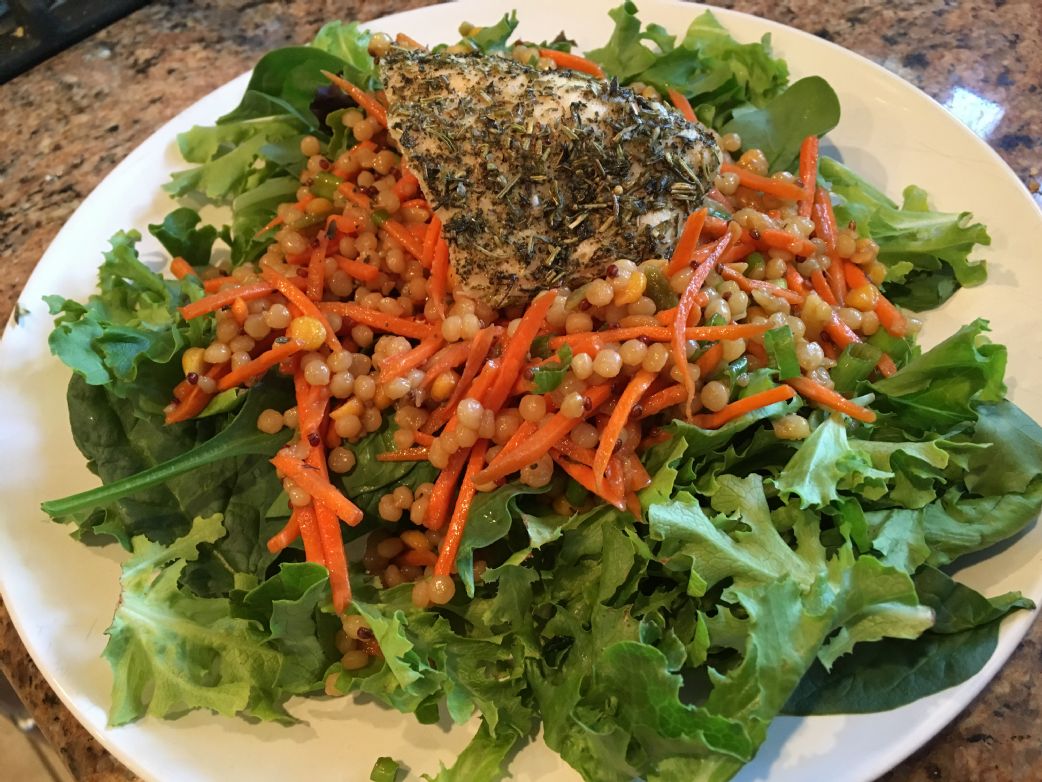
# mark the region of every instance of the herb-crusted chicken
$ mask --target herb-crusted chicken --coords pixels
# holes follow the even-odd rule
[[[668,253],[686,216],[700,205],[720,165],[720,151],[710,132],[659,103],[647,100],[616,84],[565,71],[542,72],[506,58],[452,55],[394,48],[379,63],[389,103],[388,128],[441,221],[450,250],[451,279],[456,289],[495,306],[525,303],[539,291],[562,284],[577,284],[601,275],[619,257],[638,261]]]

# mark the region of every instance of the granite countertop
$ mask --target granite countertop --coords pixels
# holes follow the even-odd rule
[[[298,0],[291,5],[271,0],[170,0],[151,4],[0,88],[0,250],[5,272],[0,282],[0,323],[6,322],[32,269],[62,224],[109,171],[159,126],[205,94],[247,69],[266,49],[308,39],[325,20],[336,17],[366,19],[427,4],[426,0]],[[838,0],[829,4],[804,0],[718,0],[717,5],[752,13],[803,29],[869,57],[944,102],[999,152],[1042,205],[1039,191],[1042,136],[1042,9],[1037,0],[875,0]],[[889,781],[1042,780],[1042,690],[1034,680],[1042,674],[1042,621],[1037,623],[1007,665],[976,701],[926,747],[882,779]],[[0,603],[0,670],[9,678],[76,778],[93,782],[134,778],[87,733],[48,687],[19,640],[5,608]]]

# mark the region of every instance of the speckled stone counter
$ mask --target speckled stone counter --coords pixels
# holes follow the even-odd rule
[[[155,2],[0,88],[0,295],[0,323],[6,322],[31,271],[62,224],[116,163],[162,124],[196,100],[249,67],[266,49],[309,38],[327,18],[369,18],[426,4],[425,0],[299,0],[292,4],[260,0]],[[1042,4],[1039,0],[839,0],[829,3],[807,0],[720,0],[718,4],[798,27],[871,58],[947,104],[1001,154],[1042,205],[1039,193],[1042,135]],[[1042,780],[1042,685],[1042,623],[1038,623],[998,677],[974,703],[924,749],[883,778],[887,782],[963,781],[996,782]],[[77,779],[94,781],[134,779],[89,736],[48,687],[22,645],[4,607],[0,603],[0,671],[8,676]],[[972,96],[967,111],[956,96]]]

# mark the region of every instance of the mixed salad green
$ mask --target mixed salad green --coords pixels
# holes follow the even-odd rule
[[[331,673],[341,693],[364,693],[427,724],[446,711],[457,724],[479,716],[481,726],[463,754],[437,781],[498,779],[511,752],[542,727],[545,741],[588,780],[725,780],[753,758],[775,716],[887,710],[956,684],[977,672],[995,649],[1000,618],[1032,603],[1015,593],[988,598],[953,579],[947,566],[1024,530],[1042,507],[1042,430],[1005,397],[1006,350],[987,340],[987,323],[975,320],[929,351],[880,331],[873,339],[901,368],[891,379],[867,381],[874,359],[851,363],[844,381],[878,411],[876,424],[863,424],[816,412],[806,441],[779,441],[767,423],[794,403],[773,404],[710,432],[678,420],[643,460],[654,482],[639,495],[644,518],[604,505],[568,518],[554,513],[541,490],[514,481],[475,499],[457,561],[465,589],[446,607],[415,609],[407,585],[385,590],[356,567],[351,607],[371,626],[384,657],[358,672],[341,669],[326,573],[294,547],[272,556],[264,542],[286,523],[286,500],[269,459],[289,436],[259,433],[257,413],[292,397],[276,375],[246,392],[224,392],[198,419],[165,427],[161,412],[181,374],[179,355],[213,339],[208,318],[184,322],[176,307],[203,295],[196,278],[165,280],[141,263],[134,230],[116,234],[99,272],[99,290],[85,303],[48,296],[56,322],[49,346],[73,371],[67,397],[75,442],[105,486],[43,507],[89,544],[115,539],[130,552],[105,654],[115,674],[109,722],[118,726],[145,716],[174,717],[192,709],[291,723],[290,696],[320,696]],[[166,190],[175,197],[200,195],[231,210],[227,226],[202,225],[198,213],[183,206],[149,229],[171,254],[201,268],[223,246],[236,264],[257,258],[268,241],[257,234],[298,186],[301,136],[316,133],[335,149],[351,142],[331,116],[347,108],[326,91],[325,68],[369,89],[379,82],[363,30],[355,23],[330,23],[309,46],[281,48],[262,57],[239,106],[212,126],[193,128],[178,140],[189,169],[174,175]],[[825,133],[839,122],[839,100],[823,78],[789,81],[787,65],[771,53],[770,40],[740,44],[706,11],[679,37],[640,21],[629,2],[610,12],[616,28],[604,46],[587,53],[613,78],[680,90],[702,121],[764,150],[773,169],[792,167],[804,136]],[[915,310],[936,307],[963,286],[982,283],[986,268],[969,256],[989,235],[967,215],[930,211],[923,191],[912,185],[899,205],[835,160],[822,159],[821,175],[839,198],[835,213],[878,241],[890,299]],[[376,505],[386,486],[420,486],[436,472],[427,462],[379,462],[374,455],[393,448],[387,426],[357,444],[357,467],[338,481],[367,518],[345,534],[345,546],[379,525]],[[513,14],[463,39],[486,53],[506,50],[517,23]],[[476,583],[471,565],[478,550],[492,565]],[[397,765],[383,757],[373,773],[392,780]],[[570,49],[565,36],[544,45]]]

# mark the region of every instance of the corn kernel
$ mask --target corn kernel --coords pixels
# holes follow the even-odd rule
[[[287,335],[292,339],[300,341],[304,350],[314,351],[321,347],[327,336],[325,326],[316,318],[308,316],[299,316],[291,321],[287,330]]]

